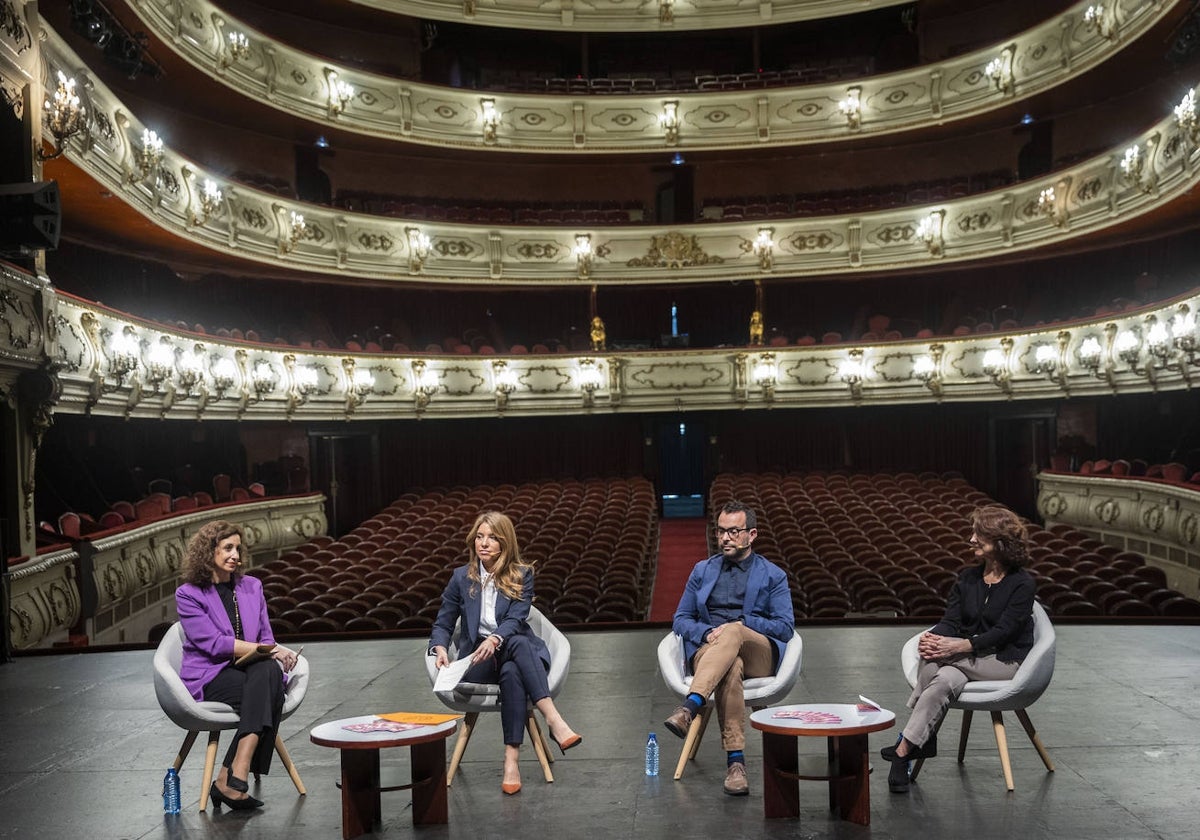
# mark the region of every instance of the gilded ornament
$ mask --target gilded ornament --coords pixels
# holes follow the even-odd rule
[[[1103,191],[1103,181],[1099,178],[1091,178],[1081,185],[1076,194],[1076,198],[1080,203],[1089,201],[1100,195]]]
[[[973,213],[964,214],[957,219],[956,224],[959,229],[962,233],[970,233],[984,230],[991,225],[993,218],[989,211],[985,210]]]
[[[763,346],[764,331],[763,318],[761,311],[755,309],[751,314],[749,329],[749,344],[752,346]]]
[[[240,214],[244,222],[250,226],[261,230],[267,228],[268,224],[268,219],[258,208],[248,207],[243,207]]]
[[[910,224],[903,224],[882,228],[878,230],[877,235],[878,240],[884,244],[893,244],[911,241],[916,233],[915,227]]]
[[[468,258],[475,254],[478,250],[471,242],[464,240],[448,240],[439,238],[433,246],[434,250],[442,257]]]
[[[598,316],[594,316],[591,321],[590,336],[593,352],[599,352],[606,350],[606,331],[604,321]]]
[[[363,231],[358,235],[357,240],[362,247],[367,250],[390,251],[396,243],[384,233],[374,233]]]
[[[677,268],[715,264],[722,264],[725,260],[718,256],[708,255],[699,243],[696,235],[689,236],[677,231],[672,231],[665,234],[653,236],[646,256],[632,259],[627,262],[628,267],[652,267]]]
[[[812,233],[797,233],[785,240],[795,251],[818,250],[827,250],[834,245],[834,239],[827,231]]]

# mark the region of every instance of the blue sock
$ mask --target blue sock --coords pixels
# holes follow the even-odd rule
[[[727,766],[731,765],[736,762],[745,763],[744,754],[742,750],[736,750],[727,752]]]
[[[691,714],[695,715],[703,706],[705,701],[703,697],[696,693],[690,693],[684,700],[683,705],[688,709]]]

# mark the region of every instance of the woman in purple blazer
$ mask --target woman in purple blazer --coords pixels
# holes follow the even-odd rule
[[[297,654],[274,643],[261,584],[256,578],[240,574],[243,535],[236,525],[220,520],[203,525],[190,541],[180,567],[183,583],[176,591],[176,602],[184,637],[180,677],[196,700],[226,703],[240,712],[240,724],[209,794],[214,801],[238,810],[259,807],[264,803],[248,794],[248,773],[268,773],[284,699],[284,674],[296,665]],[[234,664],[237,658],[256,651],[259,645],[274,645],[271,657],[240,667]]]

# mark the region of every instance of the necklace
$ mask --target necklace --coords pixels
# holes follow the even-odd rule
[[[237,639],[242,639],[243,637],[241,618],[237,599],[236,592],[231,588],[233,608],[235,637]]]

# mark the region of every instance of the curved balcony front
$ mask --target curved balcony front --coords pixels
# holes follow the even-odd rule
[[[146,128],[99,80],[88,77],[82,82],[91,126],[67,142],[67,158],[160,227],[189,241],[232,256],[327,275],[428,283],[542,285],[670,284],[766,278],[798,278],[926,268],[941,263],[977,260],[1068,243],[1139,219],[1188,193],[1196,183],[1200,130],[1191,96],[1172,114],[1108,152],[1039,179],[922,208],[907,207],[861,214],[743,223],[704,224],[664,229],[651,226],[597,227],[528,227],[416,222],[358,214],[292,200],[225,181],[167,148],[149,158],[141,141]],[[74,73],[83,63],[50,31],[42,49],[46,84],[59,72]]]
[[[596,352],[584,355],[461,356],[327,351],[217,339],[185,333],[85,301],[48,293],[48,355],[62,392],[55,411],[149,418],[319,421],[552,415],[698,410],[796,408],[1051,399],[1190,388],[1200,372],[1196,315],[1200,293],[1137,311],[1020,331],[945,338],[812,346],[715,348],[704,350]]]
[[[1058,87],[1109,60],[1176,12],[1180,3],[1114,0],[1107,28],[1087,20],[1087,0],[1005,42],[911,70],[826,85],[674,94],[591,96],[516,94],[435,86],[339,66],[279,42],[235,20],[207,0],[139,0],[130,5],[145,25],[189,63],[237,93],[270,107],[333,128],[395,140],[453,149],[566,154],[642,153],[675,150],[755,149],[832,142],[911,131],[975,117]]]
[[[349,0],[354,3],[388,12],[426,19],[499,27],[551,31],[606,32],[646,32],[747,27],[796,22],[849,15],[867,10],[903,5],[912,0],[743,0],[563,0],[551,4],[536,0]]]

